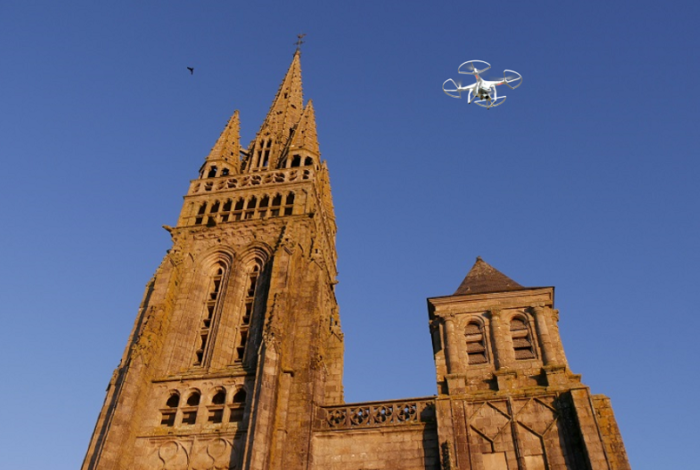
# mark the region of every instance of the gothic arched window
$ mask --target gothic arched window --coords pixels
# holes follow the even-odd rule
[[[243,310],[240,318],[235,351],[235,362],[242,362],[245,356],[246,348],[248,342],[251,320],[254,312],[255,304],[255,300],[258,283],[262,268],[262,261],[256,258],[252,263],[250,263],[246,272]]]
[[[209,277],[207,295],[202,316],[198,338],[198,346],[196,350],[193,365],[198,366],[204,365],[208,359],[209,343],[215,320],[223,285],[223,282],[226,270],[224,264],[220,262],[215,264]]]
[[[536,357],[534,351],[530,331],[527,320],[520,316],[515,316],[510,323],[510,331],[516,360],[528,359],[532,359]]]
[[[295,193],[291,192],[287,195],[286,199],[286,203],[285,206],[284,215],[291,215],[293,211],[293,207],[295,198]]]
[[[275,217],[279,215],[280,211],[280,207],[282,204],[282,195],[280,194],[276,194],[273,198],[271,203],[270,214],[271,216]]]
[[[487,363],[488,361],[486,351],[486,347],[485,338],[483,332],[483,325],[477,321],[470,321],[465,330],[466,346],[468,357],[468,364],[473,365]]]

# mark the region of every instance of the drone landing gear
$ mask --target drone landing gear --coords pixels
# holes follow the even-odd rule
[[[490,93],[481,93],[472,95],[471,90],[469,93],[468,100],[468,104],[471,104],[473,102],[477,105],[488,109],[499,106],[505,102],[507,96],[498,96],[497,91],[495,87],[491,87],[489,90]]]
[[[506,98],[506,96],[501,96],[501,97],[490,99],[492,100],[483,99],[485,100],[477,100],[473,102],[477,105],[488,109],[499,106],[505,102]]]

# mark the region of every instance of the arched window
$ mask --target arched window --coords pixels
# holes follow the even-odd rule
[[[189,425],[193,425],[196,423],[197,413],[197,408],[200,402],[200,393],[197,391],[193,391],[188,397],[186,402],[186,406],[182,410],[182,424]]]
[[[244,214],[244,219],[252,219],[254,214],[257,203],[257,198],[253,195],[248,201],[246,206],[246,210]]]
[[[221,295],[223,281],[225,273],[225,265],[219,261],[213,268],[210,275],[208,289],[208,293],[205,301],[204,310],[200,327],[198,339],[199,344],[196,350],[193,365],[198,366],[204,365],[208,359],[209,341],[216,315],[217,309]]]
[[[215,405],[223,405],[225,402],[226,397],[226,393],[224,389],[219,389],[212,398],[212,404]]]
[[[485,339],[483,332],[483,325],[479,322],[475,321],[471,321],[467,326],[465,330],[466,346],[468,357],[468,364],[472,365],[488,363]]]
[[[212,166],[209,171],[207,177],[210,178],[216,177],[217,172],[217,168],[216,166]]]
[[[239,388],[236,392],[233,397],[233,400],[232,400],[235,405],[241,406],[245,404],[246,398],[246,392],[243,388]]]
[[[171,393],[165,404],[166,408],[161,410],[161,425],[165,426],[170,427],[174,426],[177,412],[177,407],[179,406],[180,396],[177,392],[171,392]]]
[[[313,161],[312,157],[306,157],[305,160],[304,165],[307,166],[311,166],[313,165]]]
[[[199,392],[195,391],[190,394],[186,402],[187,406],[198,406],[200,402],[200,398],[201,396]]]
[[[237,221],[241,220],[245,202],[243,198],[239,198],[236,202],[233,213],[233,220]]]
[[[276,194],[273,198],[271,203],[270,214],[273,218],[274,217],[278,216],[280,212],[280,208],[282,204],[282,197],[280,194]]]
[[[213,397],[212,396],[211,404],[208,408],[209,413],[208,418],[209,423],[221,423],[223,420],[223,416],[224,406],[226,399],[226,391],[223,389],[217,389],[217,390]]]
[[[228,199],[223,205],[221,216],[221,218],[222,222],[226,222],[229,220],[230,214],[232,207],[232,200]]]
[[[246,393],[243,388],[239,388],[235,393],[233,397],[232,403],[230,406],[230,422],[238,422],[242,421],[246,400]]]
[[[267,211],[269,204],[269,196],[265,195],[261,197],[258,207],[259,215],[260,213],[260,218],[267,216]]]
[[[261,165],[264,168],[268,167],[271,148],[272,139],[268,139],[265,144],[265,148]]]
[[[165,405],[169,408],[177,408],[179,405],[180,396],[177,392],[173,392],[168,399]]]
[[[254,311],[256,294],[258,282],[262,267],[262,263],[258,258],[249,265],[246,274],[243,312],[242,312],[238,330],[235,353],[235,362],[242,362],[245,356],[246,348],[248,341],[251,319]]]
[[[285,206],[284,215],[291,215],[293,211],[293,207],[295,198],[295,193],[291,192],[287,195],[286,199],[286,203]]]
[[[518,316],[511,319],[510,328],[511,336],[516,360],[531,359],[536,357],[534,351],[529,328],[527,320],[522,317]]]
[[[207,202],[203,202],[200,206],[198,210],[197,215],[195,218],[195,225],[199,225],[202,224],[204,214],[205,214],[207,206]]]

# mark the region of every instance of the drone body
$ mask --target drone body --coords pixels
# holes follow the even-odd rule
[[[470,60],[460,65],[458,69],[458,73],[472,75],[477,79],[475,83],[467,86],[463,86],[459,83],[450,78],[443,83],[443,91],[449,96],[455,98],[461,98],[462,93],[468,92],[468,104],[474,103],[482,107],[489,109],[493,107],[501,105],[505,102],[506,96],[498,96],[496,87],[504,84],[513,90],[522,84],[522,76],[518,73],[512,70],[505,69],[503,79],[497,80],[486,80],[480,75],[491,67],[487,62],[476,60]]]

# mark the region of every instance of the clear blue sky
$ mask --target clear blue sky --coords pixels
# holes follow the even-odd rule
[[[339,284],[337,288],[346,343],[346,400],[357,401],[432,395],[436,392],[425,298],[452,294],[478,255],[523,286],[555,285],[563,339],[571,366],[595,392],[610,395],[633,469],[696,469],[697,401],[691,397],[700,388],[697,303],[700,227],[698,57],[698,2],[521,1],[485,2],[355,1],[351,2],[115,1],[5,1],[0,2],[0,214],[0,312],[2,316],[0,454],[6,469],[76,469],[82,461],[110,377],[122,354],[144,288],[171,243],[161,224],[174,225],[187,187],[234,109],[241,111],[243,142],[252,139],[291,60],[297,33],[307,33],[302,58],[305,98],[314,100],[322,155],[329,163],[338,224]],[[522,73],[524,81],[502,107],[487,111],[443,95],[441,86],[469,58],[489,61],[495,74],[508,67]]]

